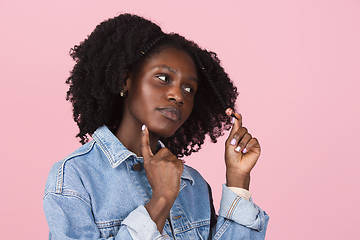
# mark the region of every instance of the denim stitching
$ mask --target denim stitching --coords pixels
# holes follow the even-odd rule
[[[143,198],[144,205],[145,205],[147,197],[146,195],[145,197],[142,191],[141,187],[138,183],[133,177],[130,173],[131,170],[130,169],[129,163],[126,160],[125,164],[126,163],[128,174],[132,181],[135,185],[137,188],[137,190],[142,198]]]
[[[121,154],[120,158],[117,160],[112,156],[111,152],[106,145],[107,144],[98,137],[97,136],[95,132],[93,135],[93,139],[97,142],[105,155],[109,161],[111,166],[114,168],[115,168],[118,166],[125,160],[131,156],[135,156],[133,155],[135,154],[126,152],[122,154]]]
[[[225,232],[230,225],[230,221],[229,219],[225,219],[224,223],[222,225],[216,233],[214,237],[214,240],[217,239],[219,239]]]
[[[91,206],[89,200],[87,199],[79,193],[75,191],[67,190],[65,190],[61,193],[57,193],[53,191],[50,191],[45,194],[43,198],[44,200],[46,196],[52,194],[56,196],[58,196],[71,197],[76,198],[82,201],[88,205],[91,209]]]
[[[163,234],[165,235],[162,235],[156,238],[155,240],[160,239],[171,239],[169,235],[167,234]]]
[[[119,226],[121,226],[121,224],[123,220],[112,220],[114,221],[100,222],[95,222],[95,223],[99,229],[109,228]]]
[[[191,230],[195,228],[198,228],[204,226],[210,225],[210,221],[209,220],[205,220],[205,221],[198,222],[190,224],[191,225],[184,226],[180,228],[175,228],[174,231],[176,234],[185,232]]]
[[[93,140],[89,146],[89,147],[82,152],[77,153],[73,155],[68,156],[63,162],[60,167],[58,171],[58,177],[56,186],[55,191],[56,193],[61,194],[63,190],[63,179],[65,163],[73,158],[83,155],[87,154],[93,147],[95,143]]]
[[[93,134],[93,137],[95,140],[99,145],[102,150],[108,159],[112,167],[115,165],[115,162],[111,155],[111,153],[110,153],[105,145],[101,140],[101,139],[96,136],[96,134]]]
[[[201,240],[204,240],[203,236],[199,233],[199,228],[196,228],[195,230],[198,236],[198,238],[199,236]],[[210,228],[209,227],[209,229],[210,229]]]
[[[235,207],[241,198],[242,197],[237,196],[234,200],[231,206],[230,207],[227,215],[226,218],[230,219],[231,216],[235,208]]]
[[[91,205],[90,200],[83,196],[79,193],[75,191],[71,190],[63,190],[63,193],[60,195],[71,197],[75,197],[83,201],[91,208]]]

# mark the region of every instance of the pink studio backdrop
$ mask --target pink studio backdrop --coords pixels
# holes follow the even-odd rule
[[[0,219],[1,239],[47,239],[48,229],[42,208],[42,196],[47,175],[52,165],[81,146],[75,137],[78,129],[72,119],[70,104],[64,100],[67,87],[64,83],[73,64],[68,52],[71,47],[81,41],[103,20],[125,12],[135,13],[151,19],[162,26],[164,30],[178,32],[208,49],[217,52],[225,68],[238,87],[240,94],[236,108],[243,114],[244,124],[261,142],[263,153],[252,175],[251,189],[254,201],[271,215],[266,240],[335,239],[359,239],[358,230],[360,209],[359,182],[360,159],[356,151],[359,145],[360,121],[359,93],[360,85],[360,2],[355,0],[301,0],[177,1],[92,1],[88,0],[38,1],[1,0],[0,5],[0,43],[1,114]],[[207,143],[201,151],[186,160],[188,164],[198,169],[212,186],[217,210],[220,202],[221,185],[224,181],[223,138],[216,144]]]

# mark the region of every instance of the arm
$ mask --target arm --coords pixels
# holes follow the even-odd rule
[[[250,202],[240,197],[223,184],[223,190],[219,213],[219,216],[215,214],[210,186],[208,185],[211,212],[210,223],[210,234],[208,239],[236,239],[259,240],[264,240],[269,218],[267,214],[250,200]]]
[[[251,201],[248,201],[240,197],[226,187],[224,183],[223,188],[222,197],[220,205],[219,216],[218,215],[216,226],[211,229],[212,234],[210,239],[238,239],[257,240],[261,240],[265,239],[265,235],[269,218],[267,214],[261,209]]]
[[[141,138],[141,151],[144,161],[144,167],[148,180],[153,192],[151,199],[145,206],[152,220],[156,223],[158,231],[162,232],[165,222],[168,217],[171,208],[180,191],[180,180],[183,170],[183,162],[170,152],[170,150],[166,148],[160,149],[154,156],[151,150],[149,142],[149,133],[147,127],[144,126]]]
[[[261,151],[259,143],[257,139],[252,137],[246,128],[242,126],[242,116],[236,112],[235,115],[238,119],[233,118],[234,123],[228,138],[225,143],[225,153],[226,175],[226,186],[231,187],[236,187],[243,188],[249,191],[250,179],[250,173],[253,168],[257,162],[259,158]]]
[[[76,191],[64,190],[61,194],[49,191],[44,195],[43,203],[45,215],[48,223],[50,235],[48,239],[129,239],[133,239],[134,235],[138,239],[156,239],[161,237],[160,233],[157,230],[156,224],[152,221],[144,206],[140,206],[131,212],[121,223],[121,225],[117,233],[114,226],[106,229],[113,229],[109,231],[101,231],[101,227],[96,224],[92,212],[90,203]]]
[[[233,119],[233,127],[225,144],[226,181],[226,185],[223,186],[223,190],[220,208],[216,228],[212,228],[212,239],[228,239],[236,237],[236,239],[264,239],[269,217],[265,212],[252,202],[252,199],[249,201],[239,196],[227,187],[233,187],[242,188],[248,190],[250,183],[250,173],[258,160],[260,153],[260,146],[257,140],[248,133],[247,129],[242,126],[242,118],[240,114],[235,113],[237,120]]]
[[[139,206],[130,212],[122,218],[116,219],[112,222],[96,222],[100,220],[95,218],[91,198],[87,193],[88,192],[76,172],[72,168],[67,165],[67,176],[64,177],[70,181],[66,188],[57,189],[59,170],[62,166],[63,162],[56,163],[50,172],[47,183],[46,190],[43,200],[44,210],[48,222],[50,233],[50,239],[103,239],[107,238],[114,239],[155,239],[159,237],[171,207],[178,194],[180,187],[180,177],[182,173],[182,161],[177,159],[167,148],[160,151],[155,155],[150,157],[146,154],[153,154],[143,149],[143,156],[148,156],[144,158],[144,166],[152,188],[153,188],[153,194],[151,200],[144,206]],[[145,145],[150,149],[149,145]]]

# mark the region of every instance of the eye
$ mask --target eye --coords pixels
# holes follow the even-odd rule
[[[184,87],[184,91],[186,91],[188,93],[192,93],[193,92],[193,88],[189,87]]]
[[[164,82],[167,82],[168,81],[168,77],[165,75],[158,75],[157,78]]]

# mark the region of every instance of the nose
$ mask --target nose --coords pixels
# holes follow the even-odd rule
[[[184,104],[183,100],[183,96],[181,87],[179,86],[171,86],[167,94],[166,99],[171,102],[174,102],[180,106],[182,106]]]

